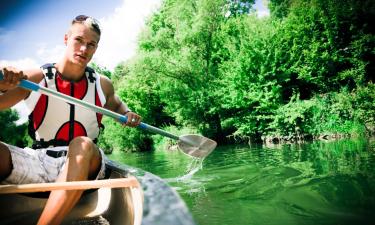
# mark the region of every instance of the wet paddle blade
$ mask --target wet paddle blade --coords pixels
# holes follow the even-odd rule
[[[216,148],[217,144],[216,142],[208,138],[199,135],[190,134],[186,135],[183,135],[179,137],[178,147],[186,154],[197,158],[203,158],[207,156]]]

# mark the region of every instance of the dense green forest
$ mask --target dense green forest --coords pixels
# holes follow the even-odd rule
[[[9,109],[8,110],[0,111],[0,122],[1,126],[0,133],[0,141],[4,142],[18,146],[24,147],[25,146],[32,143],[30,138],[28,137],[27,132],[27,124],[17,125],[16,122],[19,118],[19,116],[15,110]]]
[[[200,0],[166,0],[158,13],[151,17],[139,40],[138,54],[130,61],[118,66],[112,75],[121,98],[128,102],[131,108],[141,114],[146,122],[178,133],[182,128],[185,132],[198,132],[222,143],[238,141],[286,140],[316,138],[324,136],[361,135],[374,132],[375,114],[375,87],[373,83],[374,63],[374,28],[370,25],[375,15],[374,1],[344,1],[322,0],[300,1],[276,0],[268,2],[272,16],[265,18],[258,18],[252,8],[254,1]],[[148,135],[133,129],[123,130],[108,120],[102,142],[121,150],[125,146],[136,149],[149,149],[148,144],[161,141],[156,139],[150,140]]]
[[[139,38],[137,56],[117,66],[113,72],[95,66],[112,79],[118,94],[131,108],[142,116],[145,122],[178,134],[187,133],[198,133],[216,140],[220,143],[274,141],[291,141],[352,135],[373,135],[375,130],[375,87],[374,83],[375,61],[375,44],[374,27],[370,22],[375,20],[375,2],[371,0],[265,0],[270,10],[270,17],[258,17],[253,7],[255,0],[164,0],[160,10],[149,18],[146,27]],[[99,141],[104,149],[136,151],[150,150],[157,145],[168,144],[162,137],[123,127],[107,117],[104,121],[106,128]]]

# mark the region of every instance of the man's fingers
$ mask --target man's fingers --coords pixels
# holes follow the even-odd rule
[[[11,79],[12,79],[11,82],[12,80],[12,85],[17,85],[19,82],[19,74],[18,74],[14,72],[13,73]]]
[[[15,86],[19,84],[22,79],[27,79],[27,76],[22,72],[24,71],[20,71],[12,67],[5,67],[7,68],[3,68],[4,80],[4,82],[11,86]]]
[[[128,119],[126,123],[124,124],[131,127],[139,126],[138,125],[140,124],[141,118],[141,117],[136,114],[131,113],[133,114],[128,113],[127,116],[128,114]]]
[[[16,79],[17,85],[18,85],[22,79],[23,79],[25,75],[24,75],[23,71],[20,71],[18,75],[17,80]]]
[[[7,68],[3,68],[4,81],[5,83],[9,83],[9,70],[8,72]]]

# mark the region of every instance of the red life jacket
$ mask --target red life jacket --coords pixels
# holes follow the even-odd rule
[[[45,148],[51,146],[66,146],[74,138],[80,136],[87,136],[96,142],[101,126],[102,115],[85,108],[67,103],[64,101],[53,97],[49,97],[33,91],[25,101],[31,113],[29,116],[29,133],[34,141],[33,148]],[[68,95],[96,105],[102,107],[105,103],[105,97],[100,84],[100,75],[96,74],[94,70],[88,67],[85,69],[85,74],[80,81],[70,81],[64,80],[60,73],[56,69],[53,64],[47,64],[41,67],[44,78],[39,84],[48,88]]]

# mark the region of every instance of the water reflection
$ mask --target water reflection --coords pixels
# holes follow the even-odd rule
[[[187,179],[177,179],[185,176],[191,159],[175,152],[156,151],[152,154],[136,155],[127,156],[120,160],[125,163],[142,168],[166,179],[171,186],[175,187],[187,203],[198,223],[202,225],[229,224],[351,224],[355,223],[368,224],[375,224],[375,219],[373,215],[375,211],[375,149],[374,140],[357,139],[355,140],[343,140],[328,142],[317,142],[301,144],[271,146],[263,147],[258,145],[246,146],[230,146],[218,148],[203,161],[203,167],[192,176],[186,176]]]

